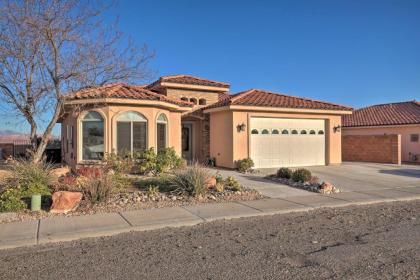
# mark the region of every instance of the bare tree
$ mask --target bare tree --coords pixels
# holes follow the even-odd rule
[[[115,25],[106,25],[104,21],[104,13],[110,6],[105,5],[100,1],[57,0],[26,0],[16,1],[0,0],[0,97],[11,109],[28,122],[31,128],[30,138],[33,144],[33,158],[35,162],[41,160],[42,156],[55,125],[64,112],[64,105],[66,93],[74,92],[84,88],[120,81],[129,82],[143,80],[149,78],[150,72],[147,66],[148,61],[153,57],[153,53],[149,52],[146,46],[137,48],[117,30]],[[38,144],[36,139],[39,125],[39,115],[50,109],[52,114]]]

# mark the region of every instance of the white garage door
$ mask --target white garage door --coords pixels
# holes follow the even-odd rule
[[[271,118],[251,118],[250,128],[250,156],[253,160],[256,168],[281,167],[313,166],[314,165],[325,165],[325,120],[297,119]]]

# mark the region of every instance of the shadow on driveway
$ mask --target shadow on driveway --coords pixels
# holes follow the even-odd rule
[[[381,169],[383,170],[378,170],[378,172],[384,174],[388,174],[402,176],[409,177],[420,178],[420,171],[415,170],[411,169],[393,169],[395,170],[389,169]]]

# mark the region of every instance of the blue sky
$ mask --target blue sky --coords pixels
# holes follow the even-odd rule
[[[156,71],[156,75],[188,74],[231,83],[232,92],[253,88],[257,88],[349,105],[356,108],[372,104],[420,99],[420,1],[321,1],[245,1],[220,1],[216,0],[200,1],[121,1],[106,15],[110,20],[118,15],[120,29],[140,44],[145,43],[157,53],[150,66]]]

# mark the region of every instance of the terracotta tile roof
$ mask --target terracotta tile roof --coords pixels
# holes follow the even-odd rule
[[[160,79],[156,81],[149,85],[148,84],[148,88],[152,88],[159,85],[162,82],[166,82],[182,84],[196,85],[203,86],[208,86],[217,87],[228,88],[231,86],[227,83],[225,83],[206,79],[192,76],[188,75],[174,75],[170,76],[163,76],[159,78]]]
[[[256,89],[252,89],[246,91],[235,94],[221,100],[220,101],[206,107],[206,109],[214,108],[231,105],[256,106],[268,107],[291,108],[313,109],[328,110],[332,110],[349,111],[353,109],[349,107],[315,100],[298,97],[275,93],[263,90]]]
[[[192,103],[180,100],[177,100],[151,91],[145,88],[145,86],[131,85],[120,83],[116,84],[110,84],[102,86],[97,87],[89,88],[67,95],[66,99],[70,100],[85,99],[113,98],[129,99],[144,100],[156,101],[160,101],[184,107],[191,107],[194,105]]]
[[[395,125],[416,124],[420,124],[420,102],[414,101],[407,102],[393,103],[375,105],[355,110],[352,115],[343,116],[343,127],[377,126]]]

